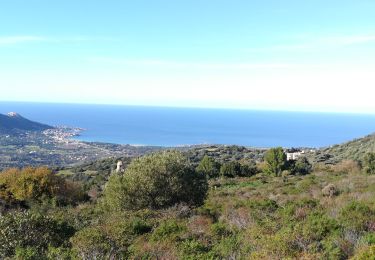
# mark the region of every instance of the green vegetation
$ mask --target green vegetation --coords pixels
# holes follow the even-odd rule
[[[375,153],[375,133],[362,138],[357,139],[343,144],[337,145],[330,147],[319,149],[310,154],[309,157],[310,161],[319,163],[320,162],[328,164],[336,164],[342,161],[346,160],[363,161],[364,157],[369,153]]]
[[[305,175],[310,173],[312,169],[312,165],[311,164],[306,157],[301,157],[291,163],[289,161],[290,166],[288,167],[291,168],[292,173],[299,175]]]
[[[128,157],[133,158],[147,153],[153,151],[160,150],[160,147],[138,147],[134,146],[91,142],[82,142],[77,140],[71,139],[80,129],[62,127],[50,129],[43,131],[36,131],[18,130],[9,134],[4,133],[0,130],[0,170],[15,167],[25,167],[30,166],[37,167],[43,165],[47,165],[51,168],[64,169],[76,168],[77,164],[85,163],[89,164],[93,161],[99,160],[103,158],[111,158]]]
[[[276,176],[280,176],[282,172],[286,167],[286,156],[282,148],[278,147],[279,148],[273,148],[267,151],[265,155],[265,164],[266,162],[265,172],[272,175]]]
[[[365,168],[364,169],[366,173],[371,174],[375,174],[375,153],[368,153],[364,158],[364,164]]]
[[[265,156],[265,160],[255,163],[253,158],[222,159],[222,155],[203,154],[201,162],[192,160],[188,152],[166,151],[149,155],[132,160],[121,173],[113,172],[117,160],[109,159],[74,169],[69,173],[66,169],[57,175],[45,168],[9,169],[0,174],[0,259],[21,259],[340,259],[375,259],[375,174],[368,174],[367,163],[361,164],[347,160],[334,165],[312,164],[304,156],[295,161],[286,161],[282,150],[275,148]],[[91,192],[72,180],[76,177],[84,182],[94,180],[86,176],[92,175],[96,178],[101,174],[111,174],[103,192],[88,201],[81,191]],[[73,185],[75,192],[66,192],[65,186]]]
[[[23,205],[33,203],[40,203],[49,200],[55,203],[65,204],[78,202],[84,200],[85,196],[79,184],[61,178],[52,173],[53,172],[46,168],[31,168],[29,167],[22,170],[14,169],[9,169],[0,174],[0,202],[10,207],[14,205]]]
[[[157,209],[172,206],[178,203],[186,203],[189,205],[198,205],[202,204],[205,198],[208,186],[206,176],[200,173],[195,171],[186,158],[180,152],[174,151],[168,151],[149,155],[133,160],[127,168],[124,174],[120,174],[113,175],[109,180],[105,192],[105,201],[111,208],[118,209],[139,209],[146,208]]]
[[[205,155],[201,161],[196,169],[197,172],[205,175],[210,178],[214,178],[219,176],[220,170],[220,163],[219,163],[214,159],[206,155]]]

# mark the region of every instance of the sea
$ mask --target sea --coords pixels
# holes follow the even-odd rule
[[[84,141],[90,141],[123,144],[170,147],[177,146],[212,144],[237,145],[264,148],[279,146],[286,147],[309,147],[313,148],[326,147],[344,142],[370,134],[375,132],[375,115],[357,114],[298,112],[219,109],[183,108],[105,105],[69,104],[9,102],[0,102],[0,113],[16,112],[31,120],[55,126],[66,126],[77,127],[85,129],[77,139]]]

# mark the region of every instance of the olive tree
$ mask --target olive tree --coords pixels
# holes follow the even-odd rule
[[[205,198],[208,188],[207,180],[204,174],[196,172],[186,157],[181,153],[177,151],[164,151],[139,158],[132,161],[123,175],[114,175],[110,177],[105,190],[105,202],[110,208],[118,210],[125,209],[137,209],[148,208],[155,209],[168,207],[180,203],[185,203],[189,205],[198,205],[202,204]]]

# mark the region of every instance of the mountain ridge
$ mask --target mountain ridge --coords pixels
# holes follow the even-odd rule
[[[45,130],[55,128],[46,124],[39,123],[25,118],[19,114],[15,112],[9,112],[8,114],[4,115],[5,114],[0,114],[0,133],[4,133],[9,134],[15,133],[21,130],[22,131],[43,131]]]

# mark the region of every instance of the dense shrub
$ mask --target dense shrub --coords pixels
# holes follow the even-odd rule
[[[223,164],[220,169],[220,175],[223,177],[227,177],[231,178],[235,177],[241,173],[241,166],[239,162],[229,162]]]
[[[82,259],[104,259],[110,257],[113,250],[112,246],[107,238],[105,233],[99,228],[95,227],[89,227],[91,228],[86,228],[79,231],[71,240],[73,247],[73,251]]]
[[[167,220],[163,222],[153,231],[152,238],[154,241],[167,240],[175,240],[178,236],[179,235],[185,231],[186,231],[186,226],[183,225],[175,220]]]
[[[41,257],[50,245],[57,247],[62,245],[66,241],[74,234],[74,228],[63,222],[58,222],[49,217],[29,212],[15,212],[0,216],[0,258],[11,257],[17,253],[20,256],[28,255],[37,257]]]
[[[38,168],[33,168],[29,167],[21,170],[17,169],[8,169],[0,174],[0,201],[2,200],[11,205],[18,204],[24,202],[41,202],[50,199],[56,199],[57,202],[66,203],[72,203],[82,201],[85,197],[81,187],[79,184],[66,180],[57,176],[50,170],[44,167]]]
[[[365,247],[358,252],[352,259],[353,260],[371,260],[375,259],[375,245],[370,246],[366,247]]]
[[[195,171],[187,160],[180,152],[173,151],[163,152],[148,155],[134,160],[128,167],[123,175],[113,175],[110,179],[105,190],[105,202],[110,208],[117,209],[133,209],[150,208],[155,209],[168,207],[183,202],[189,205],[198,205],[202,204],[206,196],[208,186],[206,176]]]
[[[364,169],[366,173],[371,174],[375,174],[375,153],[367,153],[364,159]]]
[[[373,231],[371,226],[375,221],[375,211],[373,210],[366,204],[361,202],[353,201],[341,210],[339,217],[340,222],[347,230],[361,234],[368,231]]]
[[[245,163],[241,163],[236,161],[232,161],[222,164],[222,165],[220,169],[220,176],[225,177],[231,178],[238,177],[249,177],[255,175],[258,171],[258,170],[255,164]]]
[[[220,163],[216,162],[213,158],[209,157],[206,155],[200,162],[196,169],[197,172],[205,175],[209,177],[210,178],[214,178],[219,176],[220,168]]]
[[[312,169],[312,165],[311,164],[306,157],[300,157],[294,162],[291,168],[293,174],[301,175],[305,175],[310,173]]]
[[[70,239],[73,246],[73,252],[83,259],[123,259],[127,257],[129,247],[133,242],[135,238],[151,231],[152,227],[143,217],[139,217],[135,215],[128,215],[116,214],[107,217],[103,222],[84,228],[78,232]]]

